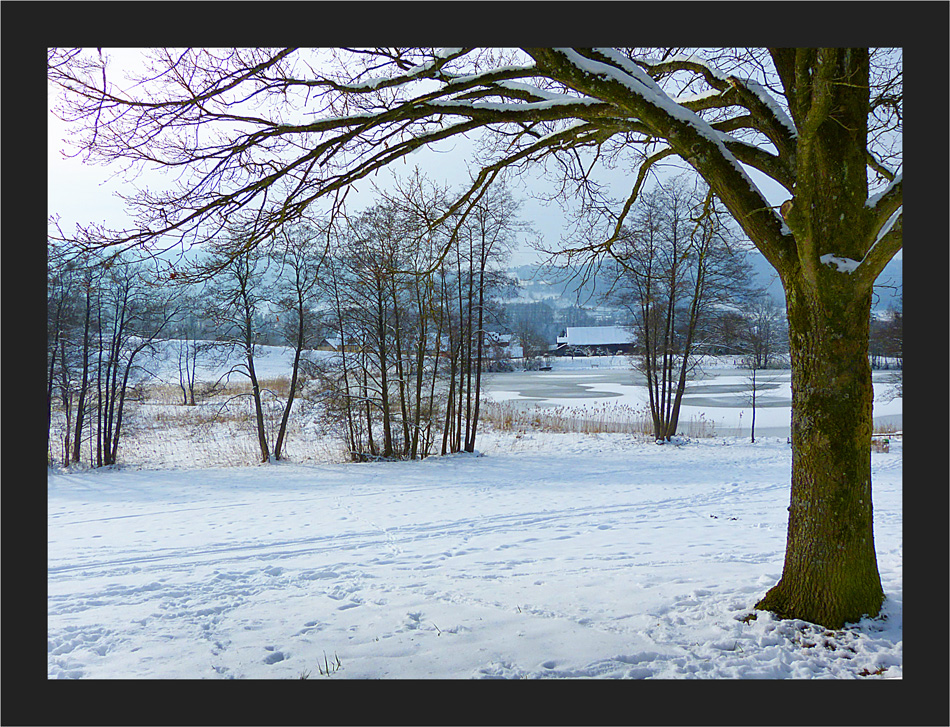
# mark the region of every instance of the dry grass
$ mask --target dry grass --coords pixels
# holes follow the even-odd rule
[[[873,427],[873,435],[889,436],[900,435],[902,430],[894,423],[888,422],[875,421]]]
[[[538,430],[562,433],[600,434],[605,433],[633,434],[652,438],[654,434],[653,421],[647,407],[632,407],[628,405],[605,403],[599,406],[555,407],[536,406],[529,408],[511,401],[499,402],[486,402],[482,404],[481,413],[482,419],[498,430],[521,432],[531,430]],[[700,415],[680,424],[681,433],[690,438],[711,438],[716,436],[715,423]]]
[[[715,422],[706,419],[703,413],[698,416],[691,417],[686,424],[686,436],[693,439],[704,438],[712,438],[716,436]]]
[[[516,431],[539,430],[566,433],[582,433],[587,434],[614,433],[652,435],[653,430],[652,423],[648,411],[624,405],[612,405],[567,407],[563,406],[526,408],[510,401],[498,402],[486,401],[481,405],[480,414],[482,420],[500,431]]]
[[[123,465],[148,469],[245,466],[260,463],[253,403],[249,395],[251,386],[243,381],[217,388],[211,395],[206,384],[196,406],[184,405],[180,387],[173,385],[149,386],[144,392],[144,400],[127,409],[119,447],[119,462]],[[294,462],[339,462],[347,460],[342,445],[337,437],[322,430],[302,399],[298,399],[288,425],[282,459]],[[283,378],[263,382],[268,437],[273,448],[283,403],[271,394],[289,389],[289,379]],[[63,420],[55,416],[50,440],[58,444]],[[62,459],[61,445],[55,444],[49,458],[51,463],[59,464]],[[89,464],[91,441],[83,443],[82,466]]]

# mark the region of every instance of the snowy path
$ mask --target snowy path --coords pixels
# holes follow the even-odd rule
[[[748,624],[740,620],[781,573],[790,457],[784,440],[748,444],[717,439],[664,448],[622,436],[528,435],[522,437],[485,435],[482,457],[459,456],[408,463],[304,466],[292,465],[209,470],[92,472],[48,477],[48,670],[51,677],[212,678],[295,678],[339,657],[337,678],[621,677],[901,677],[901,457],[899,444],[890,454],[874,455],[876,538],[889,618],[832,634],[798,622],[777,622],[764,613]]]

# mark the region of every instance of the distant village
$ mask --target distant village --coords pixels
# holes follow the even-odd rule
[[[543,358],[551,356],[564,357],[581,357],[604,356],[633,353],[634,337],[630,329],[614,326],[568,326],[535,362],[524,362],[527,368],[544,368]],[[510,361],[525,358],[523,348],[519,340],[511,334],[502,334],[487,332],[486,336],[489,350],[487,366],[489,370],[503,370]]]
[[[595,281],[589,281],[578,289],[566,282],[541,275],[537,266],[526,265],[509,271],[517,282],[517,296],[499,301],[500,307],[486,324],[482,361],[486,371],[506,371],[547,368],[551,357],[577,358],[634,354],[636,345],[635,334],[632,327],[623,325],[627,314],[620,309],[602,305]],[[891,275],[875,292],[880,318],[897,297],[901,278],[901,260],[892,262]],[[781,287],[762,258],[753,257],[753,268],[756,279],[784,309],[784,299]],[[325,351],[340,351],[343,347],[339,338],[324,338],[316,348]],[[358,346],[347,346],[345,350],[356,351]]]
[[[519,361],[517,368],[546,369],[544,359],[550,357],[580,357],[626,355],[634,352],[634,335],[631,330],[616,326],[568,326],[556,337],[556,341],[549,344],[545,350],[535,350],[526,356],[521,340],[514,334],[485,331],[483,361],[487,371],[509,371],[515,369],[514,361]],[[345,349],[339,338],[323,338],[316,350],[339,351]],[[345,346],[346,351],[356,351],[356,346]]]

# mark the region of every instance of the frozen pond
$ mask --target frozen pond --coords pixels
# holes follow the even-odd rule
[[[620,387],[643,386],[646,380],[641,374],[619,368],[605,369],[534,371],[483,374],[483,384],[491,394],[506,392],[514,394],[522,402],[553,406],[564,400],[591,400],[617,398],[622,396]]]
[[[648,399],[644,376],[632,370],[626,360],[620,356],[600,359],[554,360],[552,370],[484,374],[483,385],[488,396],[499,401],[513,401],[523,406],[562,407],[623,405],[635,408],[647,406]],[[683,424],[700,417],[714,424],[717,434],[743,436],[749,433],[752,414],[751,402],[752,384],[750,371],[719,363],[704,367],[691,378],[683,398],[680,420]],[[789,436],[791,412],[790,370],[763,370],[756,373],[756,435],[782,437]],[[877,423],[892,425],[899,429],[902,424],[902,399],[891,399],[891,371],[874,372],[875,394],[874,416]]]

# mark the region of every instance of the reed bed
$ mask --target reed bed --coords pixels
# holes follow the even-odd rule
[[[563,433],[598,434],[617,433],[653,437],[654,432],[652,417],[647,406],[637,407],[607,402],[596,406],[528,406],[512,401],[488,401],[482,403],[481,418],[497,430],[521,432],[530,430]],[[716,436],[715,423],[701,414],[680,423],[680,433],[689,438],[711,438]]]
[[[606,403],[598,406],[564,406],[548,407],[536,406],[529,408],[512,401],[486,401],[481,405],[480,418],[498,431],[516,431],[539,430],[555,432],[591,434],[612,433],[652,435],[653,429],[652,420],[647,409]]]

